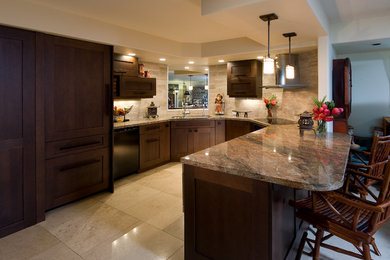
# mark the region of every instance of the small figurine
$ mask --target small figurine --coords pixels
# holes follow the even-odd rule
[[[215,109],[215,114],[220,115],[224,115],[224,105],[223,96],[221,94],[217,94],[216,98],[215,99],[216,108]]]

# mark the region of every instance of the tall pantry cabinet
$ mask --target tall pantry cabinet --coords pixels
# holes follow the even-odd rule
[[[55,36],[37,33],[37,87],[43,91],[44,119],[45,181],[45,209],[50,209],[92,193],[108,188],[110,183],[110,148],[111,140],[110,136],[112,107],[111,90],[111,60],[112,50],[110,46]]]
[[[35,192],[35,34],[32,32],[0,26],[0,237],[24,228],[35,223],[35,208],[36,203]]]
[[[112,188],[111,160],[112,134],[112,109],[111,82],[112,47],[110,46],[23,30],[0,26],[0,238],[43,220],[47,210],[99,191]]]

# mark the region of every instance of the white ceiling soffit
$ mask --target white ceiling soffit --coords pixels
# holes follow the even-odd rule
[[[303,44],[316,41],[318,37],[326,34],[306,0],[255,0],[234,1],[241,4],[234,6],[233,0],[227,0],[230,4],[229,8],[221,9],[205,15],[201,14],[201,0],[110,0],[66,0],[1,0],[0,17],[0,24],[4,24],[98,42],[169,55],[176,57],[194,57],[205,60],[202,57],[214,57],[220,55],[225,40],[225,55],[234,55],[247,52],[255,52],[258,44],[258,51],[262,52],[266,49],[267,41],[267,23],[260,20],[259,15],[275,12],[280,18],[271,22],[271,50],[277,46],[287,46],[287,40],[281,34],[294,31],[299,35],[293,39],[293,44]]]
[[[333,46],[337,54],[345,54],[358,53],[367,52],[386,51],[390,51],[390,38],[385,38],[387,39],[373,40],[355,42],[343,43],[334,44]],[[380,45],[377,44],[379,43]]]

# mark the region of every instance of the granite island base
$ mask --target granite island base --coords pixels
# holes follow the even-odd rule
[[[295,217],[295,210],[288,205],[288,201],[305,197],[308,192],[284,186],[238,176],[226,174],[189,165],[183,165],[183,185],[185,224],[185,259],[225,259],[294,259],[301,234],[304,229],[303,223]]]
[[[288,205],[289,200],[295,200],[307,196],[308,190],[317,191],[335,190],[341,187],[344,179],[343,175],[347,162],[350,143],[350,135],[327,133],[316,137],[312,132],[300,137],[298,128],[292,124],[288,126],[270,126],[266,128],[215,146],[182,158],[183,168],[183,193],[185,224],[185,259],[293,259],[304,227],[296,218],[294,209]]]

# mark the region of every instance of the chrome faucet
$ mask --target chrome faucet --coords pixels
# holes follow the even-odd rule
[[[187,107],[187,103],[184,103],[183,106],[183,117],[187,116],[186,115],[186,114],[190,114],[190,112]]]

